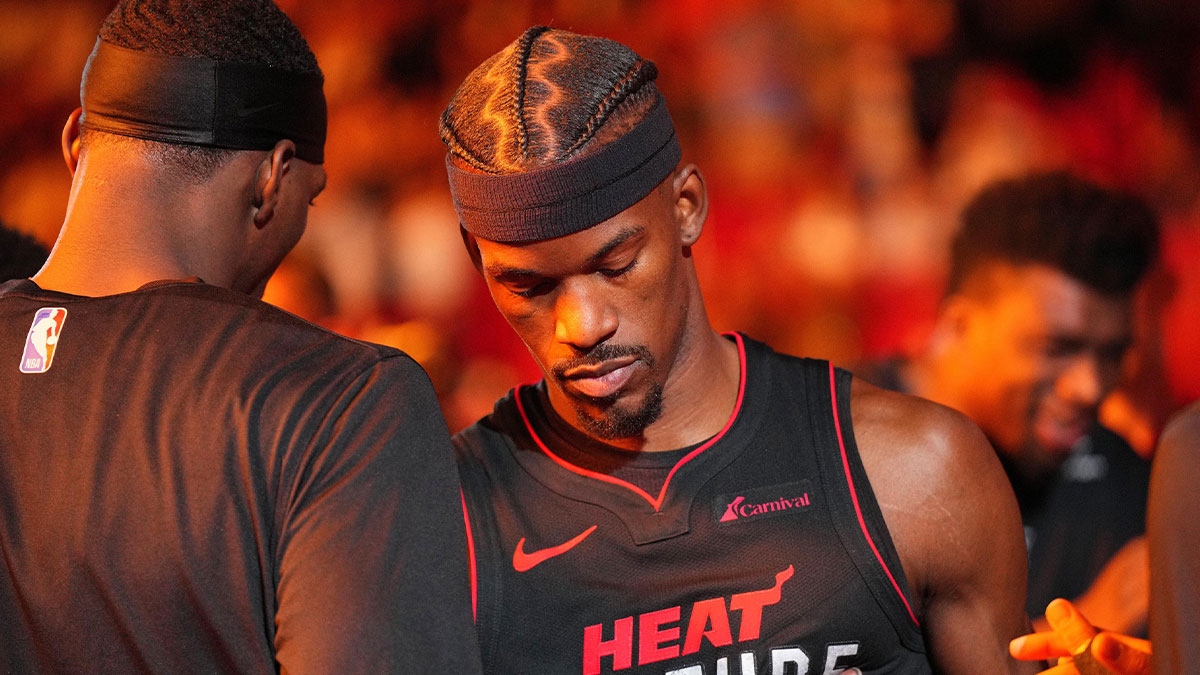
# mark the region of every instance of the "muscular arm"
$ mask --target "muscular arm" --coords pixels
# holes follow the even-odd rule
[[[1170,422],[1163,434],[1153,464],[1150,490],[1147,532],[1149,542],[1151,573],[1150,634],[1155,656],[1155,673],[1185,673],[1200,672],[1200,646],[1195,636],[1200,635],[1200,558],[1197,554],[1197,544],[1200,540],[1200,500],[1195,491],[1200,479],[1200,404],[1195,404]]]
[[[937,672],[950,674],[999,673],[1035,673],[1038,667],[1012,659],[1008,653],[1008,641],[1027,632],[1028,620],[1023,610],[1027,580],[1026,555],[1018,507],[1006,477],[991,447],[976,426],[961,414],[923,399],[887,392],[857,380],[853,388],[852,411],[856,438],[873,488],[911,586],[932,662]]]

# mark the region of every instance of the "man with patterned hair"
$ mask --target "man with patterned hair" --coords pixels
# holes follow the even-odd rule
[[[612,40],[534,26],[467,76],[441,117],[449,183],[467,247],[498,308],[524,342],[545,375],[539,383],[514,389],[484,418],[455,437],[469,523],[477,622],[486,673],[653,673],[660,675],[827,673],[1014,673],[1034,670],[1008,657],[1007,642],[1024,631],[1025,560],[1017,507],[998,461],[977,427],[949,408],[871,387],[828,363],[783,355],[741,333],[716,333],[708,321],[692,257],[708,209],[704,179],[695,164],[685,163],[652,63]]]
[[[469,604],[465,530],[450,441],[428,377],[410,357],[395,350],[339,337],[259,301],[266,280],[304,230],[309,204],[324,187],[325,105],[321,70],[297,27],[269,0],[123,0],[105,20],[82,77],[81,102],[63,129],[63,152],[74,178],[65,223],[47,262],[32,278],[0,284],[0,571],[0,673],[477,673],[479,664]]]

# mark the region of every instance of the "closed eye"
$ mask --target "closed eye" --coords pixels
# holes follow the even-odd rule
[[[598,272],[608,278],[618,278],[628,273],[636,266],[637,258],[635,258],[628,264],[618,269],[599,269]]]
[[[508,290],[515,295],[522,298],[534,298],[548,293],[553,289],[554,285],[551,281],[544,281],[525,288],[508,286]]]

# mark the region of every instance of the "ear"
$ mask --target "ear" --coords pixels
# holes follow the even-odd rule
[[[682,244],[686,247],[694,245],[699,238],[707,216],[708,200],[705,182],[697,166],[693,164],[687,164],[676,171],[672,177],[675,219],[678,225]]]
[[[61,140],[63,155],[69,170],[73,177],[78,166],[81,129],[79,122],[82,112],[82,108],[78,107],[71,114],[63,128]]]
[[[284,139],[278,142],[267,157],[262,160],[257,169],[255,177],[253,201],[254,210],[253,217],[254,224],[260,228],[266,225],[272,218],[279,202],[283,181],[291,168],[291,163],[295,156],[295,147],[293,141]]]
[[[460,225],[460,234],[466,247],[467,251],[476,270],[482,274],[482,264],[480,251],[475,237]]]

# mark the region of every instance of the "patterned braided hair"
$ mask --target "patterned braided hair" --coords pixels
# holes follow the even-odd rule
[[[466,78],[441,116],[439,130],[443,141],[459,166],[490,174],[518,173],[568,160],[619,138],[641,120],[657,98],[655,65],[616,41],[540,26],[530,27],[515,41],[480,65]]]

